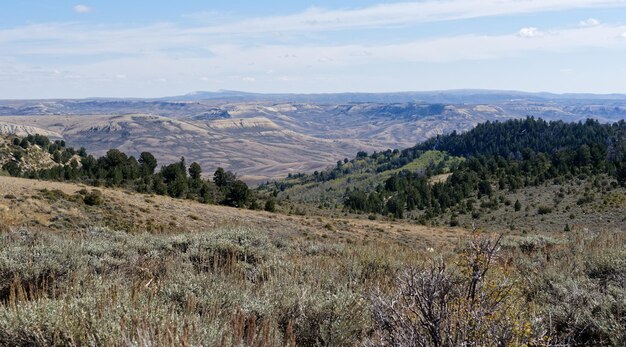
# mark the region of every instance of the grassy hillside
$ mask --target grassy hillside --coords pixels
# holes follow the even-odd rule
[[[326,207],[342,204],[346,189],[357,190],[374,190],[380,182],[404,170],[415,172],[425,172],[429,170],[435,170],[438,166],[442,173],[448,173],[451,166],[455,166],[464,159],[457,157],[451,157],[440,151],[430,150],[424,152],[414,160],[406,163],[399,162],[393,165],[388,163],[401,158],[399,152],[388,151],[379,156],[375,154],[369,157],[358,157],[347,162],[343,161],[335,167],[327,169],[316,175],[305,174],[293,175],[284,180],[262,186],[263,189],[274,190],[279,190],[278,199],[286,199],[287,195],[291,201],[309,203],[318,203]]]
[[[626,338],[625,317],[615,312],[625,312],[626,240],[623,232],[577,232],[498,237],[478,232],[467,234],[459,229],[429,229],[408,224],[279,215],[196,203],[190,201],[103,189],[101,204],[86,203],[84,187],[68,184],[0,177],[0,223],[2,230],[0,245],[0,345],[27,346],[104,345],[215,346],[394,346],[410,342],[416,336],[423,336],[426,345],[434,345],[430,332],[463,343],[518,345],[592,344],[617,345]],[[166,222],[162,228],[150,228],[142,222],[154,218]],[[134,226],[106,224],[117,214]],[[418,301],[430,306],[406,314]],[[419,322],[437,322],[430,328]],[[345,229],[344,223],[352,224],[352,232]]]
[[[540,123],[488,124],[464,135],[452,134],[407,150],[358,155],[322,172],[294,175],[256,190],[256,196],[276,203],[277,213],[207,204],[193,194],[184,199],[138,191],[136,184],[153,174],[125,181],[132,184],[112,184],[120,171],[123,179],[137,163],[117,152],[95,162],[104,170],[80,171],[77,165],[60,166],[58,172],[86,173],[82,180],[62,175],[66,183],[0,176],[0,346],[25,346],[108,345],[113,346],[415,346],[501,345],[506,346],[604,345],[620,346],[626,338],[626,196],[623,184],[623,125]],[[194,181],[177,163],[163,168],[160,173]],[[510,126],[535,125],[535,133],[506,137]],[[535,137],[551,135],[556,127],[575,136],[535,141]],[[54,147],[57,159],[70,163],[71,150]],[[18,151],[43,150],[36,147],[11,141],[7,146]],[[496,138],[471,147],[479,137]],[[213,182],[231,179],[225,172]],[[111,187],[86,185],[99,181]],[[12,151],[10,162],[18,163]]]
[[[530,231],[558,231],[578,229],[600,229],[623,230],[626,226],[626,220],[623,212],[626,207],[626,123],[602,124],[592,121],[581,123],[549,122],[530,118],[521,120],[483,124],[464,134],[453,133],[431,139],[412,148],[373,154],[359,153],[355,159],[338,162],[337,166],[313,175],[298,175],[277,183],[273,186],[282,192],[278,194],[279,203],[297,211],[311,211],[315,208],[337,212],[362,214],[371,218],[400,218],[426,225],[448,225],[469,228],[474,224],[491,230]]]
[[[0,177],[0,220],[3,230],[17,230],[21,227],[58,233],[68,230],[81,230],[94,227],[102,227],[129,233],[194,233],[208,229],[232,227],[244,227],[285,238],[320,240],[357,244],[383,239],[412,246],[422,250],[432,247],[439,249],[456,243],[466,231],[456,228],[432,228],[399,221],[392,223],[337,217],[291,215],[233,208],[155,195],[139,194],[126,190],[100,187],[96,188],[85,185],[6,177]],[[96,200],[90,199],[93,195],[101,197]]]

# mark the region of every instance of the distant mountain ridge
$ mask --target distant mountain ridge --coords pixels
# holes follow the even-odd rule
[[[258,93],[224,90],[214,92],[204,91],[197,91],[185,95],[161,98],[159,100],[178,101],[190,101],[213,100],[248,102],[300,102],[323,103],[354,103],[369,102],[392,103],[414,102],[431,103],[468,103],[472,104],[481,103],[490,103],[508,101],[545,101],[549,100],[572,101],[626,101],[626,94],[609,94],[569,93],[561,94],[545,92],[530,92],[472,89],[460,89],[458,90],[424,91],[369,93],[350,92],[342,93],[313,93],[309,94],[303,93]]]
[[[276,103],[293,102],[316,103],[403,103],[407,102],[426,103],[474,104],[493,103],[516,101],[541,102],[549,101],[590,102],[588,101],[605,102],[626,101],[626,94],[561,93],[541,92],[529,92],[508,90],[471,89],[449,90],[388,92],[297,93],[259,93],[229,90],[207,91],[196,91],[181,95],[152,98],[134,98],[94,97],[78,99],[64,98],[50,99],[4,100],[0,99],[0,115],[19,109],[20,105],[28,104],[35,108],[48,107],[52,104],[64,101],[71,108],[95,106],[99,107],[103,106],[107,107],[149,104],[170,108],[191,102],[205,101],[230,102],[265,102]]]

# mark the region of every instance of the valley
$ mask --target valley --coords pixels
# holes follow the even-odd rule
[[[443,0],[293,1],[109,1],[4,1],[0,16],[0,347],[626,347],[626,0]]]
[[[530,115],[548,120],[579,121],[591,117],[607,122],[621,119],[626,113],[626,102],[616,97],[601,98],[524,94],[502,92],[498,94],[477,91],[469,94],[459,92],[390,94],[384,97],[378,94],[272,95],[236,93],[193,94],[159,100],[105,99],[83,100],[0,101],[0,132],[24,135],[39,133],[56,139],[62,139],[75,148],[83,147],[99,156],[112,147],[136,156],[143,150],[150,150],[161,163],[173,163],[183,156],[190,161],[196,161],[211,171],[221,167],[234,172],[248,183],[256,184],[298,173],[321,170],[341,159],[351,157],[360,150],[369,152],[410,147],[435,135],[468,130],[482,122],[526,117]]]
[[[181,159],[162,166],[152,154],[143,151],[138,159],[114,149],[99,157],[69,146],[64,140],[40,136],[0,136],[0,279],[0,345],[156,345],[163,346],[200,345],[243,346],[391,346],[410,329],[424,329],[404,313],[421,302],[438,302],[446,309],[437,320],[431,320],[428,307],[416,308],[415,317],[454,326],[453,337],[486,345],[495,340],[520,345],[592,344],[601,340],[617,346],[626,334],[623,316],[612,314],[624,309],[626,201],[626,129],[624,121],[607,124],[592,120],[576,123],[529,118],[482,123],[465,132],[437,135],[408,148],[368,153],[362,150],[319,171],[292,174],[251,189],[228,171],[208,169]],[[141,147],[176,140],[151,134],[154,124],[193,143],[213,131],[228,131],[244,142],[251,131],[271,139],[280,123],[266,117],[224,118],[201,122],[153,115],[94,116],[63,116],[67,123],[83,125],[65,128],[45,116],[29,116],[29,122],[117,144],[134,151],[128,134],[147,139]]]

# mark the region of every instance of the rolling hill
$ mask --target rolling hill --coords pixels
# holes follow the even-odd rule
[[[565,95],[486,91],[452,91],[440,92],[377,94],[267,95],[234,92],[210,93],[196,93],[184,96],[156,100],[110,99],[66,100],[0,100],[0,132],[29,134],[40,133],[53,138],[62,138],[75,148],[84,147],[99,156],[112,147],[136,156],[143,150],[151,150],[162,163],[176,162],[182,155],[212,171],[219,166],[235,172],[249,183],[260,183],[295,173],[321,170],[339,160],[360,151],[379,151],[391,148],[407,148],[438,134],[468,130],[481,122],[525,117],[531,115],[549,120],[579,121],[592,117],[607,123],[626,117],[626,103],[620,95]]]
[[[531,118],[482,124],[465,133],[437,136],[408,149],[373,153],[359,152],[355,159],[338,161],[336,166],[311,174],[292,175],[285,179],[266,185],[263,189],[278,191],[279,203],[299,206],[303,210],[343,210],[362,214],[371,218],[403,218],[427,225],[461,225],[468,229],[475,225],[495,231],[506,229],[523,231],[588,230],[626,230],[626,216],[622,213],[626,207],[626,128],[624,121],[611,124],[602,124],[591,120],[581,123],[547,122]]]
[[[371,153],[360,151],[355,158],[311,174],[300,173],[254,190],[254,197],[276,202],[275,212],[262,212],[252,198],[235,207],[215,206],[197,194],[198,184],[213,185],[227,195],[238,185],[227,173],[217,171],[213,183],[198,177],[198,167],[179,161],[155,172],[156,161],[145,153],[139,160],[114,150],[97,159],[62,142],[36,136],[6,138],[0,150],[8,172],[64,181],[58,182],[0,176],[0,315],[0,345],[31,346],[64,345],[154,345],[331,346],[394,345],[395,338],[413,330],[426,337],[425,321],[449,323],[455,337],[468,343],[539,344],[619,345],[626,334],[623,313],[626,269],[624,262],[626,190],[623,185],[625,123],[604,124],[590,120],[580,124],[529,119],[481,124],[469,132],[437,136],[406,149]],[[231,118],[214,121],[214,127],[240,133],[271,131],[277,127],[265,118],[250,118],[248,123]],[[151,116],[140,121],[163,122],[170,132],[205,130],[171,118]],[[134,116],[116,116],[116,121],[100,127],[93,134],[122,133]],[[150,180],[168,185],[156,194],[144,193]],[[419,303],[437,302],[446,309],[434,319],[428,306]]]

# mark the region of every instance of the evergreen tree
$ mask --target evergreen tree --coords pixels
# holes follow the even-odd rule
[[[27,140],[26,138],[23,138],[20,143],[20,147],[22,147],[24,149],[28,149],[30,145],[30,144]]]
[[[211,191],[209,186],[206,182],[201,185],[199,192],[200,201],[203,203],[209,203],[213,202],[211,198]]]
[[[164,181],[162,174],[158,173],[160,174],[158,174],[154,176],[153,185],[153,190],[156,194],[160,195],[164,195],[167,194],[168,190],[167,186]]]
[[[21,170],[17,163],[13,161],[11,161],[2,166],[3,170],[7,171],[11,176],[15,177],[20,176],[21,172]]]
[[[225,187],[228,185],[226,172],[223,168],[219,167],[218,167],[214,174],[213,180],[216,185],[221,188],[221,187]]]
[[[242,181],[236,179],[229,188],[226,194],[225,204],[230,206],[237,207],[244,207],[249,199],[250,193],[248,186]]]
[[[157,166],[157,161],[155,157],[149,152],[142,152],[140,155],[139,162],[141,170],[141,175],[144,177],[148,176],[153,175],[155,170]]]
[[[200,180],[202,171],[201,167],[198,163],[194,162],[190,165],[189,170],[189,174],[192,180]]]
[[[271,198],[267,200],[264,207],[264,210],[268,212],[274,212],[276,211],[275,200]]]
[[[168,193],[171,197],[180,198],[186,198],[189,191],[188,181],[186,175],[182,174],[183,173],[178,173],[173,181],[168,183],[167,188]]]

